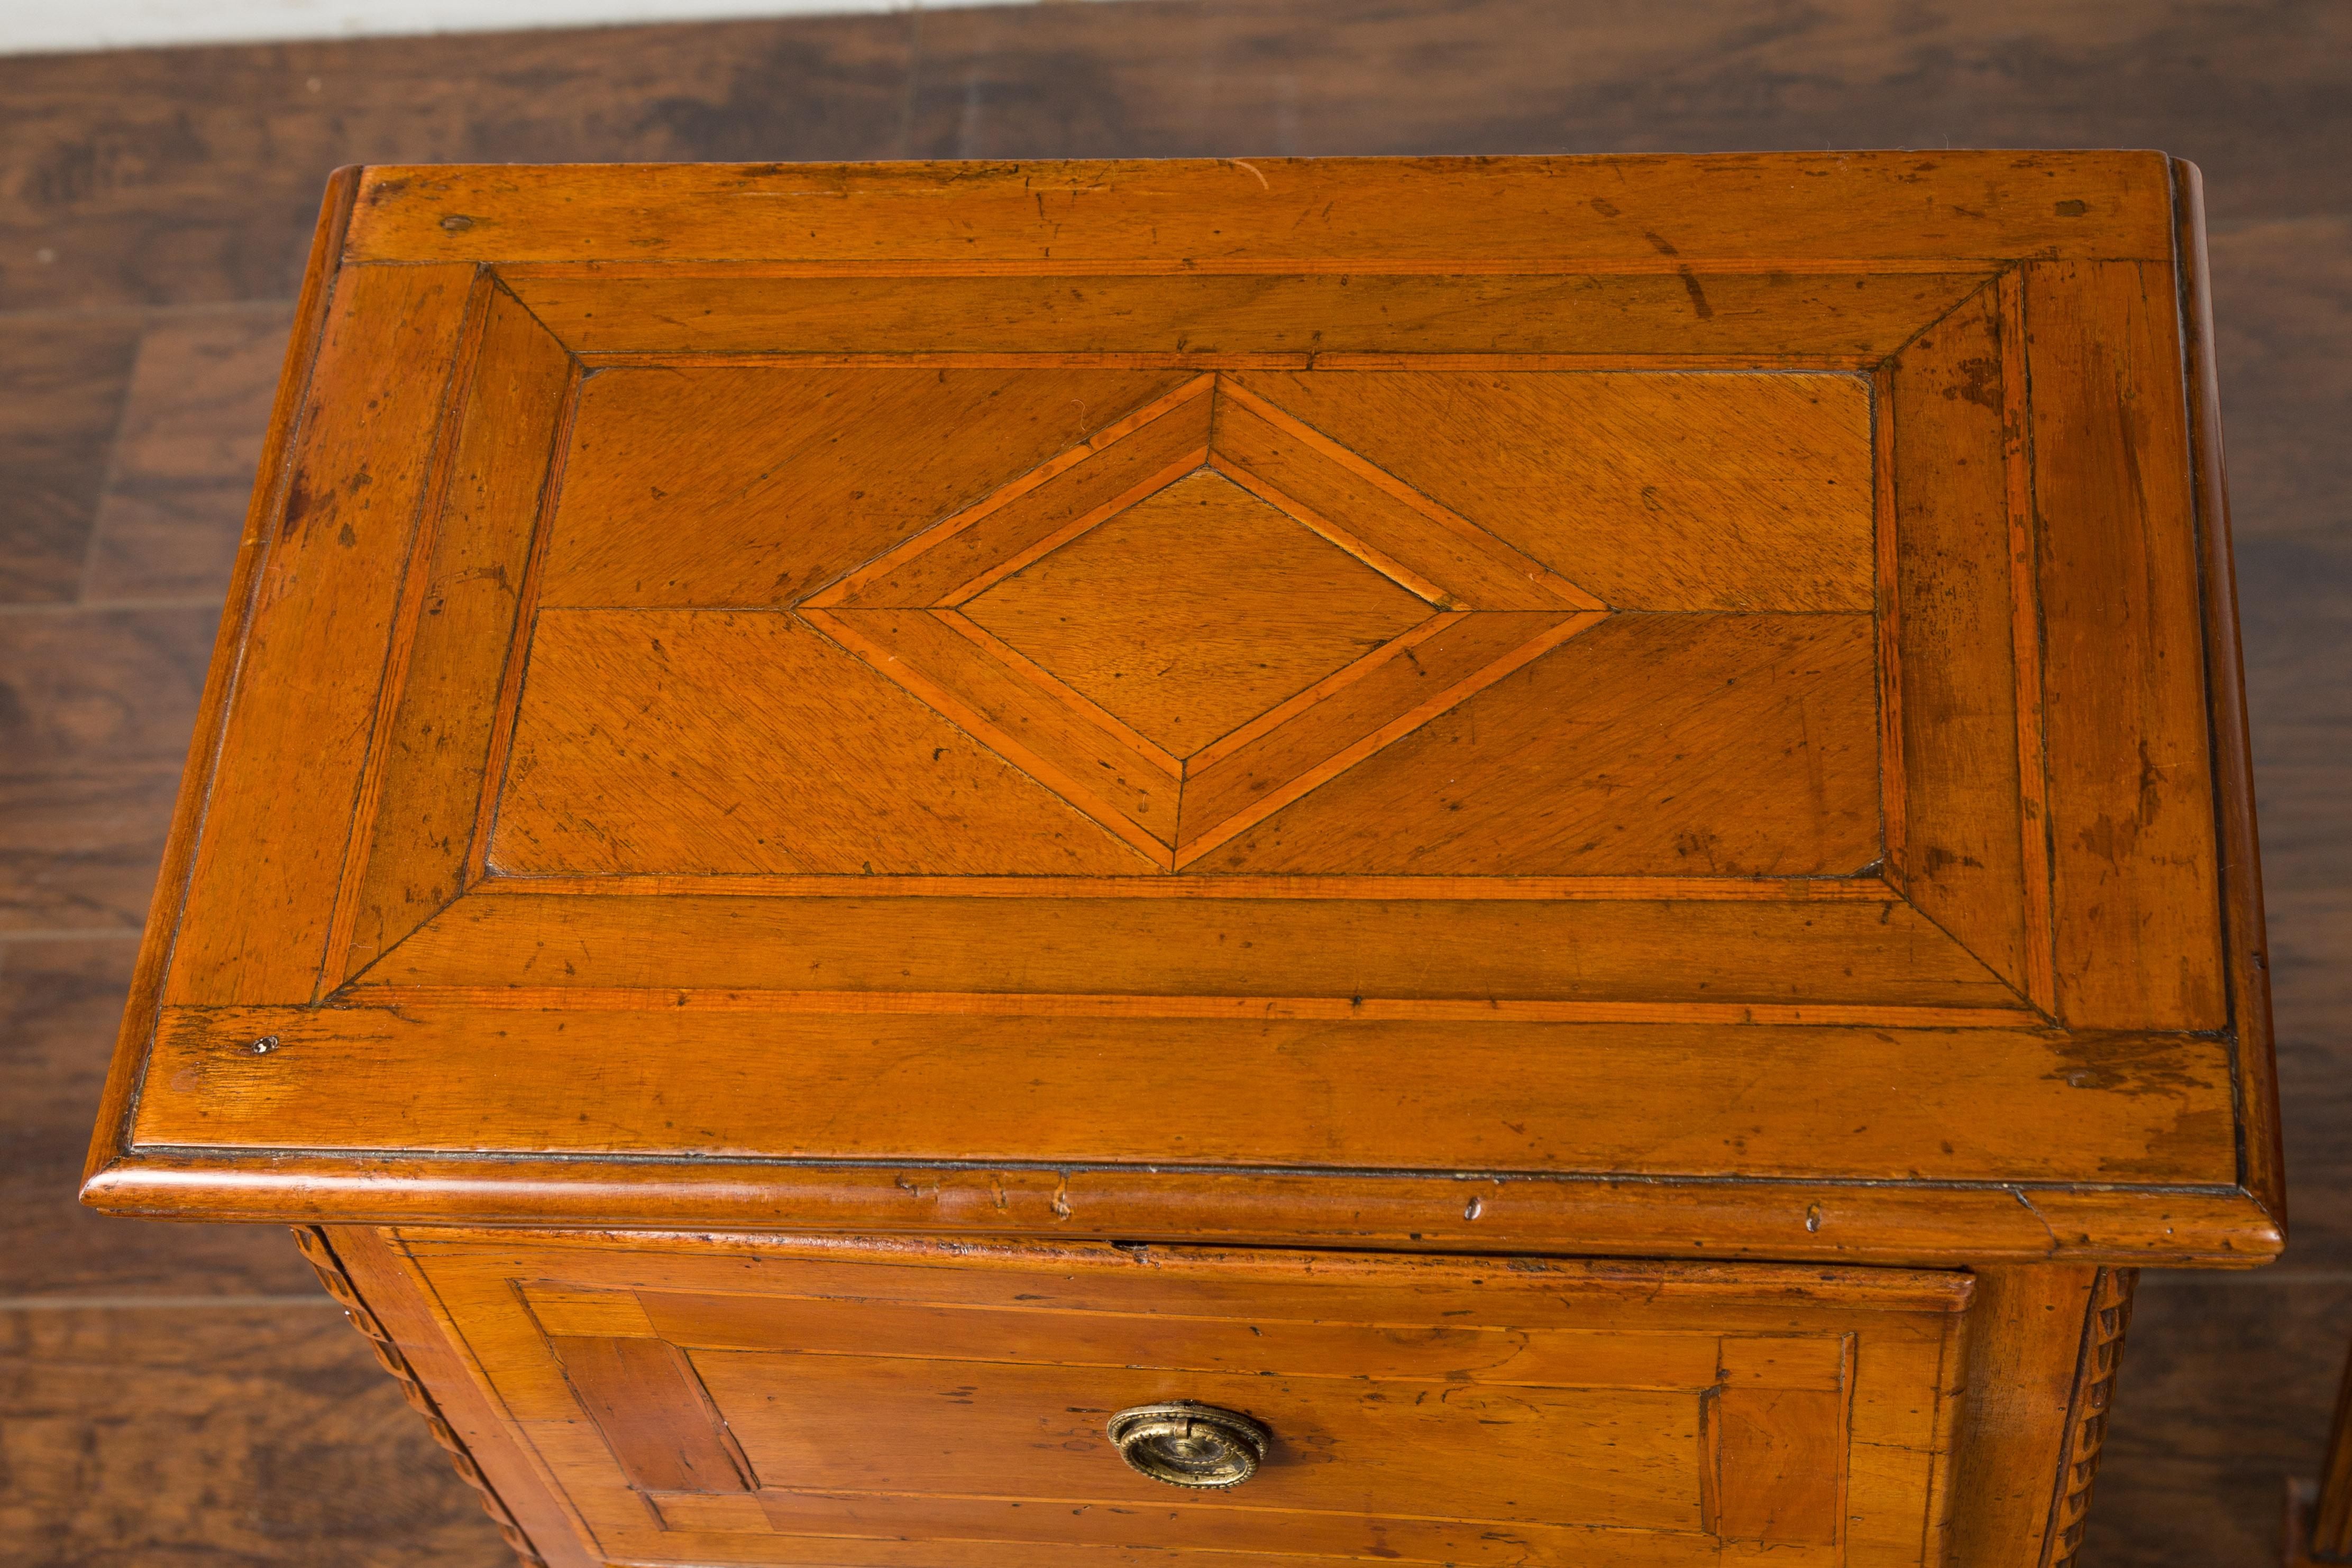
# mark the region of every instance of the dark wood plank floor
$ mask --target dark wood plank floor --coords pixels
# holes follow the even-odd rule
[[[785,22],[0,60],[0,1563],[76,1568],[496,1564],[499,1542],[363,1350],[316,1292],[281,1233],[104,1221],[77,1210],[70,1193],[167,814],[318,191],[330,168],[359,161],[983,157],[2105,145],[2159,147],[2201,162],[2209,182],[2224,392],[2271,905],[2296,1238],[2282,1267],[2251,1277],[2151,1276],[2144,1285],[2089,1544],[2095,1567],[2247,1568],[2274,1561],[2278,1478],[2315,1468],[2336,1364],[2352,1330],[2352,8],[2338,1],[1652,0],[1639,6],[1521,0],[1131,1]]]

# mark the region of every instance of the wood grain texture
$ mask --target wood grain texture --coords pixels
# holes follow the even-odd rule
[[[2228,985],[2237,1033],[2235,1068],[2248,1123],[2242,1138],[2242,1181],[2284,1220],[2286,1200],[2268,948],[2229,492],[2222,460],[2220,398],[2201,173],[2193,164],[2174,161],[2179,200],[2178,247],[2181,257],[2189,431],[2192,443],[2207,652],[2206,688],[2210,695]]]
[[[445,487],[421,550],[427,555],[414,638],[388,720],[372,788],[355,811],[327,959],[329,977],[341,978],[365,967],[459,894],[475,849],[475,827],[506,665],[524,607],[525,579],[574,365],[510,296],[492,297]]]
[[[1204,460],[1212,426],[1214,378],[1192,375],[1159,389],[1159,394],[1094,429],[1065,449],[808,598],[818,608],[953,608],[1189,473]],[[1089,411],[1074,401],[1081,417]]]
[[[1562,256],[1667,275],[1708,260],[1930,262],[2015,256],[2168,258],[2171,241],[2170,173],[2161,155],[2122,152],[2040,158],[1953,152],[1927,160],[1902,153],[1531,161],[1472,196],[1459,185],[1465,161],[1232,160],[1100,164],[1079,172],[1001,164],[929,171],[864,166],[664,168],[623,204],[593,171],[551,165],[521,173],[391,167],[370,170],[344,254],[347,261],[673,259],[741,255],[870,266],[875,261],[1018,264],[1063,273],[1098,260],[1160,264],[1172,270],[1227,259],[1257,262],[1247,235],[1290,231],[1288,256],[1348,266],[1376,257],[1411,263],[1479,261],[1492,267]],[[941,220],[936,195],[951,188],[981,229]]]
[[[2048,969],[2047,853],[2040,800],[2040,691],[2021,716],[2017,659],[2020,622],[2028,643],[2038,642],[2038,610],[2012,596],[2009,424],[2022,399],[2022,356],[2011,361],[2010,338],[2021,324],[2003,319],[2000,290],[1988,287],[1906,345],[1889,371],[1893,572],[1891,593],[1900,711],[1903,831],[1887,871],[1914,904],[2041,1006],[2053,1005],[2048,988],[2028,982]],[[2021,750],[2021,730],[2036,743],[2030,768]],[[2039,876],[2029,876],[2026,850],[2031,838]],[[2028,954],[2040,943],[2039,970]]]
[[[1866,616],[1618,615],[1511,674],[1215,852],[1205,863],[1220,872],[1262,873],[1790,875],[1853,873],[1879,859],[1876,703],[1872,628]]]
[[[1144,869],[1140,856],[795,618],[768,612],[556,611],[541,614],[489,856],[504,873],[666,871],[1106,874]],[[762,674],[753,691],[734,677],[747,669]]]
[[[419,1276],[396,1234],[361,1227],[318,1228],[362,1312],[390,1344],[408,1376],[399,1380],[415,1415],[419,1394],[430,1404],[429,1431],[506,1543],[510,1558],[536,1559],[549,1568],[593,1568],[592,1560],[528,1449],[517,1441],[491,1394],[476,1374],[430,1285]]]
[[[1846,1484],[1842,1424],[1843,1401],[1840,1392],[1804,1389],[1736,1387],[1720,1390],[1712,1403],[1709,1442],[1717,1473],[1716,1532],[1727,1541],[1752,1542],[1768,1548],[1834,1545],[1839,1538]]]
[[[1525,355],[1801,358],[1849,365],[1882,357],[1980,279],[1969,271],[1842,273],[1834,277],[1727,268],[1570,277],[1499,273],[1488,257],[1456,257],[1471,275],[1434,278],[1378,274],[1336,277],[1307,250],[1290,271],[1234,278],[1143,266],[1144,277],[1043,265],[1043,277],[842,276],[843,265],[766,263],[501,268],[509,284],[567,344],[586,356],[772,354],[781,343],[803,355],[900,352],[1160,356],[1209,369],[1268,359],[1299,368],[1352,355],[1386,357],[1507,352]],[[943,261],[950,275],[982,269]]]
[[[226,731],[229,699],[234,682],[234,649],[250,626],[272,516],[289,480],[293,426],[328,323],[334,263],[356,185],[356,174],[343,170],[330,180],[319,211],[288,351],[261,453],[259,472],[195,718],[190,759],[214,756]],[[188,879],[194,862],[205,804],[203,785],[183,777],[114,1057],[104,1086],[84,1175],[104,1166],[121,1146],[142,1075],[136,1053],[165,988],[175,937],[159,911],[184,911]]]
[[[81,589],[84,597],[99,600],[219,595],[231,576],[290,329],[290,305],[268,303],[152,320],[140,338],[104,492],[98,505]]]
[[[250,984],[289,994],[309,988],[323,962],[343,847],[372,748],[384,661],[401,623],[419,612],[404,587],[429,486],[444,399],[469,305],[471,268],[430,267],[358,274],[338,283],[307,399],[282,516],[269,516],[270,539],[236,672],[246,700],[226,699],[226,774],[208,779],[207,808],[169,988],[179,998],[226,995]]]
[[[0,1317],[0,1446],[9,1480],[0,1508],[13,1557],[61,1568],[99,1568],[129,1562],[186,1568],[224,1561],[297,1566],[337,1560],[383,1568],[505,1568],[515,1561],[365,1348],[322,1294],[312,1307],[245,1302],[202,1307],[10,1306]],[[136,1406],[123,1405],[126,1385],[138,1389]]]
[[[155,865],[173,820],[175,779],[187,757],[191,719],[205,685],[203,671],[219,618],[210,606],[177,605],[166,609],[86,611],[73,615],[22,614],[0,618],[0,931],[136,931],[156,885]]]
[[[693,369],[603,370],[583,384],[551,539],[541,602],[550,607],[636,605],[749,607],[790,604],[1052,457],[1186,379],[1181,374],[1038,369],[914,371],[881,369]],[[879,444],[865,437],[877,428],[904,428],[913,439]]]
[[[382,985],[349,992],[347,1001],[395,1006],[420,1004],[520,1010],[549,1009],[625,1013],[658,1006],[693,1012],[1077,1019],[1183,1019],[1249,1023],[1269,1019],[1341,1022],[1572,1023],[1871,1027],[1961,1029],[2042,1024],[2042,1017],[2028,1009],[1580,1000],[1545,998],[1268,997],[1173,998],[1116,993],[1030,994],[993,992],[655,990],[593,987],[452,988]]]
[[[1230,838],[1598,622],[1599,613],[1519,612],[1448,613],[1433,616],[1419,627],[1227,734],[1186,760],[1180,836],[1181,862],[1200,871],[1217,867],[1208,857]],[[1457,878],[1465,886],[1485,879]]]
[[[1601,607],[1588,593],[1219,374],[1189,381],[809,598],[803,617],[1168,870],[1181,871],[1251,824],[1596,622]],[[1504,610],[1502,625],[1465,623],[1471,612],[1544,607],[1544,619]]]
[[[632,1485],[642,1490],[724,1492],[753,1490],[736,1443],[692,1363],[672,1344],[647,1339],[556,1336],[548,1341],[588,1415],[593,1419]]]
[[[1594,1334],[1528,1334],[1458,1317],[1435,1329],[1403,1337],[1381,1322],[1316,1321],[1236,1323],[1228,1318],[1139,1315],[1140,1291],[1114,1292],[1123,1311],[1050,1313],[1036,1309],[1048,1296],[984,1277],[910,1301],[825,1296],[711,1296],[640,1289],[572,1293],[572,1304],[592,1294],[614,1303],[599,1314],[618,1319],[625,1303],[638,1317],[635,1339],[709,1351],[877,1357],[924,1361],[1001,1360],[1074,1369],[1119,1368],[1254,1375],[1341,1374],[1405,1382],[1465,1382],[1489,1387],[1618,1385],[1698,1392],[1715,1385],[1728,1361],[1743,1366],[1778,1357],[1755,1385],[1790,1386],[1826,1356],[1828,1387],[1843,1385],[1837,1342],[1797,1337],[1729,1341],[1696,1332],[1611,1338]],[[523,1288],[535,1317],[554,1335],[544,1288]],[[1054,1296],[1073,1293],[1067,1277],[1055,1283]],[[838,1290],[842,1270],[825,1275]],[[993,1293],[995,1305],[971,1304]]]
[[[1211,456],[1216,466],[1342,548],[1360,557],[1444,608],[1472,611],[1601,609],[1601,601],[1369,460],[1257,394],[1237,378],[1220,377],[1219,418]],[[1469,391],[1456,382],[1446,388],[1454,402]]]
[[[530,879],[494,882],[429,923],[367,976],[367,985],[509,989],[538,987],[738,992],[992,992],[1013,997],[1115,995],[1195,1001],[1213,1017],[1248,1012],[1247,998],[1322,997],[1335,999],[1606,1002],[1734,1005],[1936,1007],[2007,1012],[2016,998],[2004,984],[1895,898],[1872,899],[1486,899],[1407,898],[1148,899],[1045,895],[1009,914],[1001,898],[860,899],[849,881],[833,897],[532,895]]]
[[[136,938],[127,935],[14,941],[0,948],[0,1209],[11,1250],[5,1276],[9,1296],[94,1299],[121,1294],[192,1298],[266,1295],[299,1298],[310,1288],[307,1273],[269,1228],[115,1223],[74,1203],[72,1195],[135,959]]]
[[[2045,682],[2061,1017],[2086,1026],[2218,1027],[2227,1019],[2200,593],[2177,301],[2168,272],[2128,264],[2079,266],[2029,266],[2025,291],[2043,628],[2048,648]],[[2112,584],[2133,582],[2129,601],[2118,601]]]
[[[1169,486],[968,601],[963,613],[1178,756],[1187,756],[1428,618],[1428,606],[1399,584],[1312,534],[1271,506],[1218,475],[1204,472]]]
[[[835,1230],[934,1237],[954,1231],[1191,1240],[1235,1245],[1343,1244],[1433,1252],[1508,1249],[1612,1256],[1808,1260],[1937,1266],[2088,1261],[2249,1269],[2276,1257],[2284,1239],[2269,1216],[2237,1189],[2011,1187],[1822,1182],[1685,1183],[1572,1177],[1474,1186],[1472,1205],[1455,1176],[1139,1174],[1106,1169],[808,1166],[790,1188],[776,1184],[773,1164],[709,1158],[610,1165],[559,1159],[273,1154],[264,1162],[162,1149],[113,1157],[85,1182],[85,1201],[115,1213],[273,1222],[558,1224],[591,1228],[645,1227],[654,1201],[677,1222],[730,1229]]]
[[[2053,1267],[1978,1269],[1962,1394],[1967,1414],[1955,1456],[1952,1560],[1957,1563],[2036,1564],[2042,1563],[2067,1438],[2067,1415],[2080,1358],[2082,1331],[2099,1271],[2094,1269]]]
[[[315,1271],[320,1285],[343,1310],[347,1322],[366,1339],[380,1366],[396,1381],[406,1403],[423,1419],[429,1434],[448,1458],[460,1479],[472,1488],[504,1541],[528,1568],[544,1568],[545,1561],[514,1515],[508,1510],[472,1458],[463,1437],[452,1427],[415,1372],[391,1330],[372,1312],[322,1228],[296,1227],[291,1233],[298,1250]]]
[[[134,313],[10,320],[0,322],[0,603],[56,602],[76,598],[142,323]]]
[[[1139,852],[1155,869],[1172,870],[1171,849],[1176,832],[1181,762],[957,612],[887,611],[807,611],[804,621],[979,743]],[[996,860],[1021,852],[1016,846],[998,845],[979,852]],[[1058,813],[1049,813],[1045,821],[1058,827]]]
[[[1596,1531],[1509,1520],[1381,1514],[1365,1520],[1340,1510],[1286,1510],[1271,1521],[1255,1507],[1171,1502],[1162,1494],[1123,1499],[1115,1509],[1095,1503],[1041,1510],[1034,1502],[961,1495],[793,1489],[763,1491],[755,1501],[757,1524],[730,1519],[692,1498],[659,1499],[661,1515],[674,1528],[759,1530],[756,1550],[765,1561],[803,1562],[828,1556],[844,1534],[854,1562],[877,1562],[903,1536],[918,1541],[925,1560],[972,1563],[1007,1560],[1115,1563],[1200,1556],[1261,1568],[1281,1563],[1380,1559],[1422,1563],[1502,1563],[1531,1550],[1566,1555],[1589,1546]],[[1716,1543],[1679,1532],[1620,1530],[1607,1531],[1613,1561],[1643,1565],[1714,1561]],[[1502,1458],[1524,1460],[1524,1447]],[[1454,1506],[1475,1509],[1478,1498]]]
[[[1621,611],[1862,612],[1874,606],[1868,385],[1852,375],[1429,373],[1244,374],[1237,380]],[[1951,304],[1939,299],[1913,317],[1914,331]]]
[[[1644,1389],[1464,1388],[1369,1377],[1361,1394],[1341,1380],[1283,1371],[1245,1377],[1197,1370],[1031,1367],[1003,1353],[968,1360],[911,1361],[712,1352],[697,1356],[759,1468],[814,1490],[942,1493],[956,1500],[996,1492],[1145,1508],[1166,1498],[1159,1484],[1119,1465],[1101,1427],[1116,1410],[1182,1394],[1261,1419],[1306,1462],[1271,1463],[1240,1501],[1251,1508],[1355,1520],[1360,1539],[1394,1516],[1486,1527],[1549,1523],[1699,1534],[1696,1477],[1699,1400],[1689,1392]],[[1203,1530],[1181,1515],[1127,1531],[1124,1544],[1199,1548],[1279,1542],[1279,1520],[1210,1516]],[[817,1441],[826,1411],[859,1407],[867,1420]],[[932,1524],[920,1500],[876,1513],[902,1515],[908,1533]],[[1015,1542],[1033,1531],[1012,1521]],[[1731,1458],[1752,1468],[1763,1456]]]
[[[1769,1490],[1794,1434],[1840,1470],[1850,1405],[1853,1440],[1875,1454],[1855,1480],[1849,1518],[1826,1521],[1857,1562],[1917,1563],[1941,1458],[1932,1393],[1968,1297],[1963,1279],[1914,1273],[1835,1279],[1769,1270],[1412,1260],[1171,1249],[964,1248],[855,1241],[691,1244],[413,1236],[407,1245],[553,1479],[611,1547],[646,1528],[610,1494],[632,1484],[625,1456],[662,1427],[648,1407],[610,1456],[570,1440],[581,1409],[569,1341],[543,1339],[536,1303],[551,1291],[635,1298],[651,1332],[604,1342],[653,1368],[693,1367],[764,1481],[754,1511],[674,1488],[652,1499],[669,1526],[769,1540],[719,1548],[724,1561],[803,1561],[818,1534],[839,1543],[953,1539],[974,1563],[1032,1546],[1294,1553],[1504,1563],[1533,1542],[1566,1550],[1578,1526],[1664,1534],[1626,1539],[1638,1562],[1703,1561],[1716,1555],[1702,1494]],[[1099,1427],[1116,1406],[1172,1394],[1213,1399],[1256,1413],[1276,1434],[1267,1466],[1239,1497],[1175,1497],[1118,1465]],[[1703,1410],[1727,1401],[1748,1416],[1748,1440],[1702,1448]],[[1856,1335],[1870,1344],[1857,1381],[1841,1351]],[[1783,1542],[1819,1537],[1816,1509]],[[871,1317],[883,1338],[859,1341],[856,1325]]]
[[[1264,1020],[1246,1032],[1225,1019],[914,1014],[488,1009],[422,1000],[361,1011],[245,1009],[166,1012],[135,1141],[161,1147],[367,1149],[378,1134],[322,1092],[335,1083],[400,1117],[405,1146],[422,1150],[761,1155],[796,1159],[1232,1166],[1251,1168],[1441,1170],[2007,1182],[2132,1182],[2179,1174],[2225,1185],[2235,1169],[2227,1082],[2185,1071],[2191,1052],[2156,1037],[2055,1037],[2040,1030],[1491,1023],[1473,1036],[1447,1022]],[[1969,1117],[1987,1075],[2035,1082],[2002,1120]],[[1181,1094],[1167,1087],[1167,1061],[1189,1063]],[[550,1073],[573,1085],[571,1098],[549,1098]],[[489,1057],[465,1047],[480,1038],[500,1042]],[[1120,1109],[1146,1103],[1154,1115],[1141,1123]],[[575,1097],[606,1108],[584,1122]]]
[[[1339,1251],[1268,1253],[1255,1249],[1108,1247],[1092,1241],[979,1239],[961,1250],[936,1238],[806,1233],[789,1228],[731,1233],[483,1230],[460,1225],[399,1231],[399,1246],[422,1265],[440,1256],[540,1260],[545,1280],[577,1279],[592,1290],[660,1292],[684,1280],[702,1289],[789,1264],[794,1288],[770,1294],[853,1301],[892,1300],[1015,1312],[1040,1306],[1076,1314],[1217,1316],[1245,1306],[1252,1322],[1351,1320],[1373,1323],[1404,1294],[1456,1328],[1492,1324],[1497,1284],[1509,1288],[1517,1327],[1565,1331],[1612,1326],[1741,1335],[1803,1332],[1807,1312],[1962,1314],[1974,1300],[1974,1276],[1938,1270],[1822,1267],[1759,1270],[1746,1264],[1561,1258],[1445,1257]],[[493,1271],[470,1273],[469,1295],[514,1293]],[[1728,1366],[1745,1362],[1736,1344],[1724,1362]],[[1818,1379],[1807,1373],[1787,1386],[1809,1386]]]
[[[971,170],[881,239],[921,249],[941,213],[961,214],[966,258],[819,259],[817,270],[882,267],[903,288],[843,295],[840,339],[667,367],[628,349],[583,369],[618,392],[593,441],[574,424],[539,577],[586,587],[541,599],[488,727],[483,879],[332,997],[195,990],[166,1010],[128,1145],[96,1173],[94,1200],[143,1212],[184,1207],[632,1224],[805,1224],[1449,1248],[1750,1249],[1787,1257],[2258,1260],[2279,1239],[2241,1176],[2228,1044],[2206,1030],[2050,1028],[2034,1005],[2021,786],[1911,776],[1985,733],[2025,747],[2018,665],[1953,653],[1979,637],[2016,659],[2018,539],[2047,540],[2053,514],[2013,387],[2048,345],[1991,335],[1998,419],[1984,420],[1978,352],[1931,358],[1987,258],[1924,260],[1917,379],[1856,364],[1806,316],[1775,350],[1571,366],[1505,334],[1433,364],[1246,362],[1116,336],[1116,306],[1175,266],[1129,257],[1126,292],[1070,288],[1032,349],[939,347],[904,301],[961,267],[1037,282],[1031,204],[996,204],[1001,172]],[[1880,1444],[1825,1464],[1822,1387],[1635,1412],[1687,1470],[1671,1503],[1759,1551],[1913,1563],[1940,1548],[1958,1373],[1939,1362],[1909,1381],[1916,1465]],[[781,1484],[799,1384],[763,1382],[727,1350],[692,1358],[695,1376],[743,1447],[732,1513],[677,1502],[680,1552],[890,1487],[869,1437]],[[1913,812],[1956,818],[1950,842],[2017,845],[2016,939],[1992,959],[1903,898],[1813,897],[1813,886],[1898,875],[1944,841]],[[1403,224],[1389,256],[1300,258],[1249,198],[1212,277],[1448,276]],[[599,1541],[623,1542],[717,1471],[683,1463],[684,1399],[635,1478],[577,1504]],[[1428,879],[1422,896],[1125,898],[1116,883],[1150,876]],[[1549,277],[1642,278],[1702,321],[1755,313],[1654,242],[1650,259],[1555,255]],[[1998,485],[1907,519],[1895,472],[1908,397],[1928,455],[1979,455]],[[433,644],[416,607],[360,623],[388,650],[367,714],[382,737]],[[425,517],[467,470],[465,403],[449,399],[412,434]],[[550,1406],[520,1418],[550,1470],[612,1461],[593,1427]],[[925,1433],[944,1416],[927,1368],[865,1380],[824,1364]],[[477,277],[446,351],[469,374],[497,350],[499,281]],[[1455,882],[1657,882],[1649,897],[1444,897]],[[614,1430],[653,1362],[628,1334],[587,1374]],[[1916,1494],[1916,1526],[1848,1532],[1854,1488]],[[352,815],[410,810],[411,784],[358,758]],[[1180,802],[1193,758],[1231,767],[1196,823]],[[893,513],[862,503],[906,465],[928,489]],[[2034,320],[2034,288],[1995,282],[1978,306]],[[1533,166],[1458,167],[1504,203]],[[485,613],[467,670],[504,659],[503,616]],[[421,608],[432,557],[378,563]],[[2042,549],[2038,602],[2091,567]],[[658,207],[675,170],[610,172]],[[1886,261],[1850,253],[1812,278],[1877,278]],[[1743,277],[1804,271],[1749,238]],[[1779,877],[1808,890],[1780,902],[1717,894]],[[496,246],[496,212],[441,230]],[[1891,295],[1855,285],[1866,338]],[[959,901],[938,885],[969,873],[992,892]],[[430,270],[354,261],[348,280]],[[793,256],[725,251],[782,277]],[[667,512],[667,464],[696,498]],[[1949,679],[1906,703],[1912,669]],[[951,1510],[941,1531],[1001,1528]]]

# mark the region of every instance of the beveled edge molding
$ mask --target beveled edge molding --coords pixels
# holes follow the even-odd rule
[[[1215,1172],[1143,1167],[1028,1167],[832,1162],[447,1156],[157,1148],[113,1158],[83,1186],[83,1201],[110,1213],[278,1223],[841,1231],[1409,1249],[1436,1252],[1549,1251],[1648,1258],[1723,1258],[1933,1266],[2056,1261],[2157,1266],[2253,1267],[2271,1260],[2285,1244],[2283,1230],[2259,1199],[2241,1187],[2099,1187],[1654,1177],[1227,1170]]]
[[[2189,367],[2188,409],[2202,570],[2204,639],[2211,715],[2234,1071],[2239,1084],[2241,1182],[2284,1222],[2287,1214],[2282,1119],[2279,1113],[2264,905],[2229,505],[2221,446],[2221,425],[2201,175],[2196,165],[2176,158],[2177,256],[2182,332]]]
[[[320,1229],[309,1226],[292,1227],[294,1242],[329,1295],[341,1307],[348,1321],[367,1341],[380,1365],[397,1381],[404,1399],[425,1420],[434,1441],[446,1453],[456,1472],[476,1493],[483,1508],[520,1561],[532,1568],[545,1568],[545,1561],[474,1460],[464,1441],[441,1413],[429,1392],[409,1366],[396,1343],[366,1305]]]

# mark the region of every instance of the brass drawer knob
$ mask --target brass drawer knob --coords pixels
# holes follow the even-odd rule
[[[1253,1477],[1263,1460],[1270,1437],[1265,1428],[1246,1416],[1227,1410],[1191,1402],[1172,1402],[1132,1407],[1115,1414],[1108,1422],[1108,1436],[1128,1465],[1141,1474],[1166,1483],[1191,1488],[1221,1489],[1236,1486]]]

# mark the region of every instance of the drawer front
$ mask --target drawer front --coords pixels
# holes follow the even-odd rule
[[[1769,1551],[1779,1563],[1916,1565],[1937,1561],[1969,1283],[1963,1275],[1906,1271],[1118,1248],[533,1238],[411,1233],[401,1239],[474,1365],[598,1560],[609,1563],[1092,1568],[1191,1554],[1227,1568],[1366,1557],[1402,1563],[1696,1564]],[[1245,1416],[1269,1435],[1257,1473],[1226,1490],[1177,1487],[1130,1469],[1106,1431],[1118,1410],[1169,1401],[1192,1401]]]

